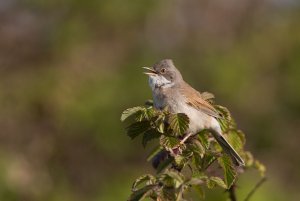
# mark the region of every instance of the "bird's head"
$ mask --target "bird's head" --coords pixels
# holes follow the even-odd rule
[[[166,88],[171,87],[175,85],[180,83],[182,80],[182,76],[173,63],[174,62],[170,59],[164,59],[154,64],[152,68],[146,67],[142,67],[148,71],[144,73],[149,76],[149,82],[150,86],[152,89],[161,87]]]

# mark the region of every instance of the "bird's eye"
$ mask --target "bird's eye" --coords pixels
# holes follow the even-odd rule
[[[160,72],[163,74],[167,71],[166,70],[165,68],[162,68]]]

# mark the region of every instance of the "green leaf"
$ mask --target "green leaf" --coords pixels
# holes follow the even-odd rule
[[[142,200],[147,197],[151,195],[153,193],[154,189],[157,186],[155,185],[150,185],[146,186],[138,190],[133,192],[128,200],[129,201],[138,201]]]
[[[129,108],[124,111],[123,112],[121,116],[121,121],[124,121],[129,117],[137,113],[138,112],[139,112],[145,108],[143,107],[138,106],[138,107]]]
[[[156,129],[152,129],[145,131],[143,135],[142,143],[144,147],[146,146],[148,142],[154,139],[156,139],[160,137],[161,136],[161,132],[160,134]]]
[[[185,158],[184,157],[180,155],[176,155],[174,158],[174,160],[177,166],[182,166],[184,164]]]
[[[198,135],[198,138],[202,145],[207,149],[209,149],[210,144],[209,137],[207,134],[207,130],[205,130],[201,131]]]
[[[186,165],[186,164],[189,160],[189,158],[187,157],[185,157],[181,155],[176,155],[174,158],[174,160],[176,164],[177,167],[182,167]]]
[[[217,177],[211,177],[210,176],[209,181],[211,184],[209,185],[217,185],[225,189],[227,189],[227,185],[225,183],[221,178]]]
[[[138,186],[142,184],[143,183],[148,182],[148,184],[154,184],[156,179],[155,178],[155,177],[149,174],[147,174],[142,176],[141,176],[135,180],[135,181],[132,186],[132,191],[136,191]]]
[[[160,142],[161,146],[163,146],[169,149],[171,149],[175,147],[180,144],[180,140],[178,138],[167,136],[162,135],[160,138]]]
[[[199,158],[200,155],[200,158],[203,158],[205,153],[205,149],[201,143],[197,140],[194,140],[190,143],[192,144],[188,144],[188,148],[194,153],[192,154],[196,154]]]
[[[169,117],[169,121],[170,127],[173,131],[176,137],[177,136],[182,136],[188,128],[189,126],[189,119],[187,115],[183,113],[179,113],[175,114],[170,114]]]
[[[136,113],[136,120],[138,121],[142,121],[149,120],[156,115],[156,114],[153,108],[151,107],[145,108],[144,106],[144,108]]]
[[[221,126],[223,132],[225,132],[229,129],[232,128],[236,128],[236,124],[229,111],[227,108],[219,105],[214,105],[215,108],[223,118],[218,119],[219,122]]]
[[[173,187],[178,188],[182,183],[183,185],[184,180],[184,176],[179,172],[175,170],[168,170],[162,175],[162,179],[166,185],[167,186],[175,186]]]
[[[143,121],[139,122],[136,122],[132,124],[126,128],[127,130],[127,135],[132,139],[136,138],[139,135],[143,133],[149,129],[151,128],[150,123],[149,121]]]
[[[218,162],[221,167],[222,167],[224,174],[224,180],[227,187],[228,190],[232,185],[234,182],[236,178],[237,173],[236,172],[233,166],[230,158],[226,155],[223,156],[218,158]]]
[[[155,119],[155,124],[157,129],[160,133],[164,133],[165,129],[165,116],[164,114],[160,114],[160,116],[159,114],[156,120]]]
[[[243,134],[241,131],[233,129],[230,129],[227,134],[227,136],[226,136],[229,143],[236,151],[242,150],[244,143],[242,138]]]
[[[228,109],[225,107],[218,105],[214,105],[214,107],[226,120],[230,122],[232,119],[231,115]]]
[[[208,151],[207,151],[203,158],[200,162],[202,163],[200,165],[201,169],[202,170],[206,170],[216,159],[215,155]]]

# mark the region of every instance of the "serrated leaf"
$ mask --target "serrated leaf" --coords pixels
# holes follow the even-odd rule
[[[215,155],[210,152],[207,151],[205,155],[204,156],[204,157],[201,161],[200,168],[201,166],[201,170],[206,170],[216,159]]]
[[[201,157],[199,158],[203,158],[205,153],[205,149],[203,145],[199,142],[201,141],[195,140],[194,139],[191,143],[191,144],[188,145],[188,147],[193,153],[194,154],[198,155],[199,156]]]
[[[150,185],[146,186],[136,191],[132,192],[132,193],[129,199],[127,200],[130,201],[138,201],[142,200],[147,197],[150,196],[153,191],[153,189],[157,186],[155,185]]]
[[[173,184],[175,188],[178,188],[182,183],[183,185],[184,180],[184,176],[179,172],[174,170],[169,170],[167,171],[163,174],[163,178],[162,176],[164,182],[165,182],[167,186],[173,186]]]
[[[137,187],[143,183],[150,182],[147,184],[154,184],[156,179],[155,178],[155,177],[149,174],[147,174],[142,176],[141,176],[135,180],[135,181],[132,186],[132,191],[136,191],[138,190]]]
[[[219,186],[225,189],[227,189],[227,185],[225,183],[221,178],[217,177],[211,177],[209,178],[210,182],[214,183]]]
[[[171,149],[175,147],[180,144],[180,140],[178,138],[167,136],[162,135],[160,138],[160,145],[167,148],[167,149]]]
[[[145,148],[147,144],[147,143],[152,140],[155,139],[159,138],[161,135],[162,134],[156,131],[158,130],[154,129],[150,129],[146,131],[145,131],[143,135],[142,143]]]
[[[127,135],[132,139],[133,139],[139,135],[143,133],[151,128],[150,123],[149,121],[142,121],[140,122],[136,122],[132,124],[126,128],[127,132]]]
[[[148,108],[143,107],[142,110],[138,111],[136,114],[136,121],[146,121],[144,120],[148,121],[149,120],[156,115],[156,114],[153,108],[152,107],[148,107]]]
[[[218,105],[214,105],[214,107],[224,118],[225,119],[228,121],[231,121],[232,120],[231,115],[228,109],[225,107]]]
[[[124,121],[131,116],[142,110],[143,110],[144,107],[136,106],[138,107],[129,108],[123,111],[122,115],[121,116],[121,121]]]
[[[202,145],[207,149],[209,149],[210,143],[209,138],[207,134],[207,132],[208,131],[204,130],[202,131],[198,134],[198,138]]]
[[[224,180],[227,187],[228,190],[232,185],[234,182],[236,178],[237,173],[236,172],[233,166],[230,158],[226,155],[223,156],[218,158],[218,162],[221,167],[222,167],[224,175]]]
[[[174,160],[176,164],[176,166],[181,167],[182,167],[188,162],[189,158],[185,157],[184,157],[181,155],[176,155],[174,158]]]
[[[170,114],[169,117],[169,121],[170,127],[173,131],[175,135],[176,136],[180,136],[184,135],[186,130],[188,129],[189,125],[189,119],[187,115],[183,113],[179,113],[175,114]]]
[[[236,124],[229,111],[227,108],[219,105],[214,105],[215,108],[223,118],[218,119],[219,122],[221,126],[222,131],[225,132],[229,129],[232,128],[236,128]]]
[[[195,155],[193,155],[192,159],[192,163],[196,168],[198,170],[203,170],[204,169],[203,166],[203,161],[199,156]]]
[[[237,151],[242,150],[243,146],[243,142],[242,138],[241,138],[243,134],[242,133],[241,131],[233,129],[230,129],[227,134],[227,139],[230,145]]]
[[[165,115],[163,114],[159,114],[157,117],[157,119],[155,121],[156,128],[160,133],[164,133],[165,129]]]

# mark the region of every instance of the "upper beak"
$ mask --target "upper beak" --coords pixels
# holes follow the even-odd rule
[[[144,72],[144,74],[149,75],[157,75],[157,73],[153,68],[145,67],[141,67],[146,70],[148,71],[146,72]]]

